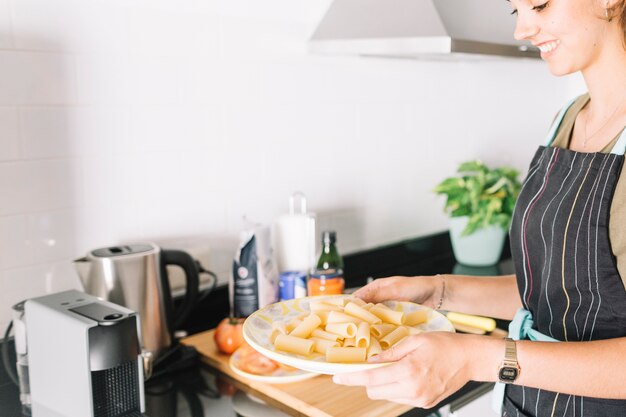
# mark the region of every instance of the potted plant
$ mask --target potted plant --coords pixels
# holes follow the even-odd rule
[[[476,266],[492,265],[498,262],[510,223],[517,197],[522,186],[517,178],[519,174],[515,169],[504,167],[491,169],[479,161],[469,161],[461,164],[457,171],[460,175],[444,179],[434,190],[435,193],[447,196],[445,210],[450,216],[450,232],[453,249],[457,261],[465,265]]]

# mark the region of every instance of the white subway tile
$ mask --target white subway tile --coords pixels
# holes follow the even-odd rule
[[[182,85],[182,98],[184,102],[193,105],[217,104],[230,100],[234,101],[237,99],[233,95],[233,90],[227,86],[232,82],[225,81],[236,74],[229,73],[229,70],[215,57],[202,56],[198,54],[186,58],[182,71],[183,76]],[[235,87],[242,90],[241,86],[238,83]]]
[[[319,14],[326,10],[329,4],[330,0],[325,0],[313,2],[296,2],[288,0],[271,0],[260,2],[253,0],[218,0],[217,6],[219,14],[223,16],[252,19],[250,20],[297,22],[301,24],[306,22],[317,23],[311,20],[316,20]]]
[[[243,62],[280,60],[284,61],[286,57],[303,57],[307,55],[306,43],[309,35],[308,29],[296,23],[289,23],[269,21],[262,21],[254,19],[245,19],[226,17],[220,17],[220,55],[225,59],[239,60]]]
[[[76,237],[77,233],[76,212],[72,210],[63,210],[61,211],[47,212],[32,214],[28,216],[27,230],[28,240],[31,244],[35,263],[39,263],[69,259],[76,255]]]
[[[124,7],[103,1],[57,0],[53,3],[45,0],[13,0],[14,17],[13,21],[16,47],[23,50],[76,52],[92,52],[123,53],[128,52],[128,14]]]
[[[172,105],[181,104],[182,98],[182,85],[183,67],[179,58],[165,58],[134,55],[131,59],[131,78],[132,94],[131,98],[132,102],[143,105]]]
[[[74,153],[84,156],[122,154],[130,152],[130,106],[83,106],[72,108],[71,118],[72,122],[72,133],[75,138],[74,145]]]
[[[12,52],[2,51],[0,55],[0,105],[32,105],[65,104],[75,101],[75,73],[73,59],[68,55],[51,53],[29,52]]]
[[[0,269],[5,269],[28,265],[34,261],[32,244],[29,240],[27,230],[27,220],[26,216],[19,215],[13,216],[0,217]]]
[[[19,58],[21,52],[16,52],[0,51],[0,105],[15,105],[20,103],[21,87],[21,80]]]
[[[141,187],[142,191],[141,198],[137,199],[134,214],[135,220],[140,228],[140,236],[154,236],[155,232],[165,236],[169,235],[186,234],[194,231],[193,226],[194,221],[182,215],[184,205],[195,204],[194,200],[188,197],[198,191],[191,181],[178,175],[181,170],[183,162],[178,152],[146,152],[137,156],[137,171],[133,178],[135,187]],[[149,181],[141,178],[141,173],[149,174]]]
[[[357,116],[356,109],[349,106],[329,102],[323,103],[274,103],[270,102],[263,105],[251,103],[228,104],[225,108],[224,136],[228,142],[240,144],[257,143],[263,144],[268,148],[275,146],[281,146],[287,143],[304,144],[312,144],[319,147],[331,146],[335,147],[343,144],[352,144],[356,135],[356,126]]]
[[[18,158],[19,154],[18,123],[18,113],[16,108],[0,108],[0,161],[7,160],[13,160]]]
[[[80,19],[79,47],[80,51],[87,53],[94,53],[111,55],[126,56],[130,51],[129,45],[130,41],[130,21],[128,9],[126,4],[117,4],[108,0],[92,0],[88,2],[82,1],[80,2],[87,7],[83,10]]]
[[[59,0],[52,2],[41,0],[14,0],[12,4],[13,8],[13,25],[15,33],[16,48],[23,50],[70,51],[78,49],[80,37],[85,35],[81,32],[80,23],[88,6],[85,1],[75,0]]]
[[[76,244],[77,250],[76,256],[83,256],[90,250],[101,247],[116,245],[125,242],[137,241],[142,239],[138,222],[141,218],[141,213],[137,216],[135,206],[132,200],[125,199],[118,194],[114,194],[112,197],[116,203],[105,206],[96,206],[92,205],[81,208],[78,212],[76,220],[77,228]]]
[[[119,207],[124,208],[132,204],[135,199],[133,195],[141,190],[134,186],[140,186],[142,181],[146,181],[151,177],[151,173],[143,169],[138,159],[131,155],[120,154],[116,155],[100,155],[82,158],[82,177],[85,201],[83,205],[92,208],[98,207],[109,208]]]
[[[20,109],[21,156],[27,159],[115,153],[128,150],[129,116],[128,108],[118,107],[101,107],[83,106],[81,107],[37,107]]]
[[[174,11],[155,8],[130,9],[130,53],[134,55],[161,57],[176,57],[180,58],[197,54],[218,56],[218,21],[215,15],[180,9]]]
[[[133,108],[131,124],[131,133],[135,147],[139,151],[157,152],[169,150],[173,151],[199,148],[208,149],[219,147],[221,141],[219,136],[221,131],[219,113],[219,107],[213,106],[198,107],[158,106],[138,106]]]
[[[13,31],[11,19],[10,0],[0,0],[0,49],[12,49],[14,44],[13,39]]]
[[[322,65],[299,60],[291,60],[286,62],[268,62],[254,61],[249,63],[234,61],[226,61],[221,70],[226,75],[218,80],[223,84],[223,100],[231,104],[244,102],[267,103],[296,103],[303,105],[325,103],[335,94],[328,87],[327,74]]]
[[[113,227],[110,231],[114,232],[116,227],[114,220],[118,218],[120,226],[128,224],[130,218],[136,210],[136,200],[142,197],[142,184],[151,182],[152,173],[144,167],[139,158],[129,153],[125,154],[99,155],[86,157],[81,160],[82,166],[82,189],[84,189],[84,200],[78,216],[81,222],[78,235],[87,235],[99,229],[108,231],[104,224]]]
[[[115,2],[123,5],[135,10],[147,10],[151,11],[156,10],[176,13],[185,12],[196,12],[200,13],[215,12],[215,3],[220,0],[181,0],[177,1],[167,0],[112,0]],[[113,1],[111,0],[103,0],[106,1]]]
[[[70,289],[80,289],[80,285],[77,274],[71,270],[71,266],[69,262],[54,263],[22,268],[12,269],[3,271],[3,281],[2,286],[6,291],[7,306],[11,306],[26,299],[37,297]]]
[[[72,124],[72,120],[73,112],[71,108],[63,107],[34,107],[32,108],[21,108],[19,112],[20,116],[21,150],[21,157],[27,159],[57,157],[70,156],[76,153],[75,143],[77,140]]]
[[[82,291],[83,289],[76,271],[71,263],[67,261],[62,262],[57,262],[45,265],[46,271],[45,291],[49,294],[72,289]],[[81,256],[84,254],[78,254]]]
[[[76,60],[77,72],[77,93],[78,101],[83,104],[93,105],[130,104],[132,95],[131,84],[131,67],[129,63],[129,58],[125,55],[83,54],[77,56]]]
[[[218,160],[222,153],[220,151],[199,149],[198,151],[187,151],[179,153],[180,162],[176,176],[180,184],[177,191],[178,202],[168,216],[181,219],[180,225],[186,230],[195,230],[216,233],[221,233],[225,231],[224,223],[226,218],[226,209],[224,204],[216,204],[216,201],[222,200],[226,194],[233,191],[226,188],[224,178],[230,175],[229,171],[224,171],[223,166]]]
[[[65,159],[61,160],[44,160],[4,163],[0,164],[0,215],[6,215],[73,207],[80,201],[81,195],[76,183],[79,178],[78,173],[78,168],[73,160]]]

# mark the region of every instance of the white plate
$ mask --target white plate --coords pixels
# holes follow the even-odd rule
[[[239,364],[242,359],[242,355],[241,348],[238,348],[231,356],[229,360],[229,364],[234,373],[249,379],[251,380],[268,383],[277,384],[296,382],[308,379],[317,376],[317,374],[301,370],[302,369],[289,369],[279,368],[267,375],[260,375],[247,372],[240,368]]]
[[[295,354],[277,351],[269,339],[273,322],[287,322],[293,318],[309,311],[309,300],[313,299],[318,300],[341,297],[349,297],[349,295],[336,295],[332,296],[323,296],[309,297],[289,300],[269,305],[257,311],[247,318],[243,326],[243,337],[254,349],[273,360],[309,372],[333,375],[338,373],[351,372],[375,368],[386,365],[389,363],[372,364],[368,363],[328,363],[322,355],[307,357]],[[440,331],[455,332],[453,325],[445,316],[430,308],[410,302],[402,302],[388,301],[383,303],[392,309],[407,312],[422,310],[428,310],[428,322],[413,327],[424,331]]]

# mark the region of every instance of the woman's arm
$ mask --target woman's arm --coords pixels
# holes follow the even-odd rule
[[[432,407],[458,390],[470,380],[496,382],[498,370],[505,355],[505,344],[503,340],[490,337],[442,332],[431,332],[408,337],[397,345],[379,355],[372,358],[374,362],[395,362],[390,365],[364,371],[337,375],[332,379],[335,383],[354,386],[365,386],[369,397],[373,399],[383,399],[424,408]],[[523,341],[517,342],[517,354],[521,373],[515,384],[574,395],[616,399],[626,399],[626,386],[623,382],[623,377],[626,373],[626,337],[608,340],[585,342],[539,342]]]
[[[512,320],[521,303],[514,275],[484,277],[453,275],[436,275],[438,276],[394,277],[378,279],[356,291],[354,295],[368,302],[379,302],[387,300],[410,301],[426,305],[433,308],[438,307],[441,300],[441,308],[447,310]]]
[[[516,341],[518,362],[521,369],[519,377],[515,384],[574,395],[614,399],[626,399],[626,385],[623,380],[626,373],[626,338],[581,342],[546,342]],[[504,356],[504,341],[484,338],[470,348],[474,359],[470,379],[482,381],[497,381],[497,371]]]
[[[441,280],[445,279],[445,290],[442,281],[443,298],[442,309],[470,314],[499,318],[508,320],[512,320],[517,310],[522,306],[519,294],[515,275],[484,277],[453,275],[447,275]]]

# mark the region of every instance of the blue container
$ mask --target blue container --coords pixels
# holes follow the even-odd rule
[[[288,271],[280,274],[279,288],[280,290],[280,301],[304,297],[306,296],[306,274],[295,271]]]

